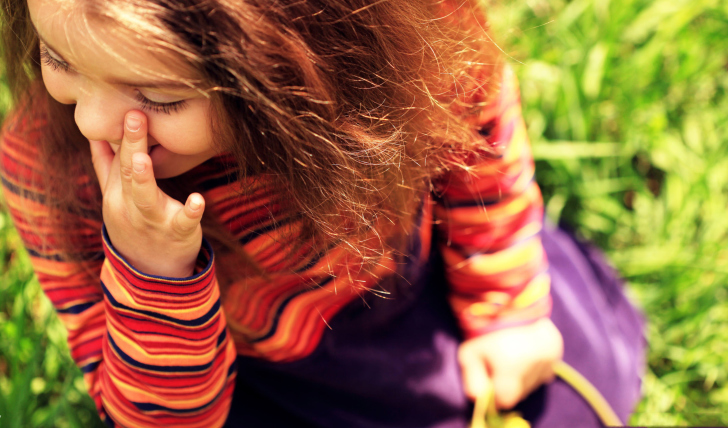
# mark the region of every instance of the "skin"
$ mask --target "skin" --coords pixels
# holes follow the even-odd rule
[[[179,81],[158,76],[175,76],[180,67],[178,59],[150,51],[147,46],[125,41],[105,31],[106,27],[92,20],[84,23],[80,14],[68,14],[57,0],[28,0],[32,21],[42,41],[40,46],[46,53],[43,59],[42,76],[47,90],[58,102],[75,105],[75,120],[81,132],[89,141],[94,165],[103,193],[103,216],[110,240],[116,250],[133,266],[146,274],[177,278],[191,276],[201,246],[202,234],[200,223],[204,209],[204,199],[197,193],[190,195],[184,205],[165,194],[157,187],[155,179],[177,176],[213,157],[217,153],[209,123],[210,100],[199,92],[187,87],[170,87],[162,86]],[[184,101],[184,107],[169,114],[140,101],[141,96],[153,103],[166,103]]]
[[[197,193],[191,194],[184,205],[168,196],[158,188],[155,179],[176,177],[218,154],[209,124],[210,101],[201,93],[187,87],[163,87],[159,85],[179,81],[165,76],[177,76],[182,66],[177,57],[150,51],[146,45],[109,34],[104,26],[92,20],[84,23],[80,14],[69,14],[57,0],[28,0],[32,22],[40,36],[50,46],[43,46],[52,60],[43,61],[42,74],[47,90],[58,102],[75,105],[75,119],[80,130],[89,141],[95,168],[103,194],[103,217],[112,245],[131,265],[146,274],[177,278],[191,276],[201,246],[202,234],[200,223],[204,209],[204,199]],[[499,408],[510,408],[543,383],[554,379],[552,364],[563,356],[563,339],[550,319],[541,319],[531,324],[504,329],[462,342],[458,354],[466,395],[473,400],[491,385],[494,389],[496,404]],[[184,100],[184,107],[169,114],[140,102],[140,95],[155,103],[170,103]],[[53,60],[70,66],[68,71],[51,66]],[[93,30],[94,37],[89,37],[88,26]]]
[[[510,409],[540,386],[554,379],[553,365],[563,357],[563,337],[550,319],[544,318],[530,324],[502,329],[463,342],[458,349],[458,359],[460,364],[465,393],[473,402],[489,388],[493,388],[496,407],[500,409]]]

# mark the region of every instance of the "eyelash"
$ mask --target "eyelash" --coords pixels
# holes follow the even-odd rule
[[[141,92],[137,91],[135,98],[141,104],[142,110],[157,113],[169,114],[176,113],[186,107],[186,102],[183,100],[167,103],[161,103],[150,100],[144,96]],[[41,44],[40,49],[40,55],[42,63],[48,66],[54,71],[70,72],[70,67],[68,63],[60,61],[52,57],[45,46]]]
[[[40,45],[40,55],[42,63],[50,67],[55,71],[61,71],[66,72],[70,71],[70,67],[68,63],[62,62],[57,60],[50,55],[47,49],[44,45]]]
[[[167,103],[161,103],[150,100],[143,95],[142,93],[137,91],[137,93],[135,97],[142,107],[142,110],[155,112],[156,113],[161,113],[168,114],[176,113],[183,109],[186,105],[185,99],[183,100]]]

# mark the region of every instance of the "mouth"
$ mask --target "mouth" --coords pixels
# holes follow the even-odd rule
[[[147,147],[147,154],[149,155],[159,146],[161,146],[158,144],[154,144]],[[113,152],[116,153],[117,153],[120,147],[119,145],[112,145],[110,144],[111,147]]]
[[[159,144],[155,144],[148,147],[148,155],[152,155],[151,154],[157,147],[159,147]]]

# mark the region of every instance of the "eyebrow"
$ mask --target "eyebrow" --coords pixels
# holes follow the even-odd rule
[[[193,89],[188,85],[183,83],[167,81],[158,81],[136,82],[113,78],[108,80],[109,83],[119,85],[131,87],[153,89],[175,89],[179,90],[184,89],[189,90]],[[58,50],[56,49],[43,38],[32,23],[32,26],[39,40],[49,49],[71,68],[75,70],[75,67],[58,53]]]

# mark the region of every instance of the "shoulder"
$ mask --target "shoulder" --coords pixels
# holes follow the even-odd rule
[[[19,162],[29,164],[39,163],[39,141],[47,124],[47,113],[45,107],[45,103],[40,100],[44,97],[32,95],[12,109],[5,118],[0,133],[0,167],[5,167]]]
[[[46,94],[41,85],[35,85],[24,99],[20,100],[15,107],[9,111],[3,122],[0,134],[0,171],[5,175],[15,171],[19,168],[26,168],[37,169],[41,168],[40,143],[44,133],[47,129],[47,110],[48,104]]]
[[[41,185],[43,168],[40,155],[39,142],[43,136],[47,121],[44,104],[35,99],[40,97],[30,97],[18,105],[9,112],[4,121],[0,135],[0,175],[5,191],[16,193],[23,189],[23,193],[40,189],[31,189]]]

